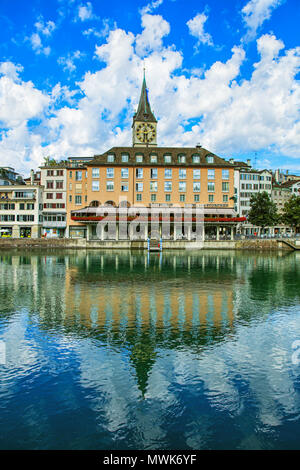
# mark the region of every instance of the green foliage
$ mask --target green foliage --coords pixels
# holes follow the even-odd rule
[[[279,218],[276,205],[271,200],[267,192],[262,192],[251,196],[250,203],[251,207],[248,216],[248,221],[254,225],[262,228],[275,225],[278,222]]]
[[[52,158],[52,159],[48,156],[46,157],[44,157],[44,165],[47,166],[57,165],[57,161],[56,160]]]
[[[300,227],[300,196],[292,195],[290,199],[285,203],[282,216],[282,221],[286,224],[292,227],[297,228],[295,227]]]

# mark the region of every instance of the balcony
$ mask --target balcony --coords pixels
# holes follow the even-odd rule
[[[43,227],[46,228],[66,228],[66,221],[43,221]]]

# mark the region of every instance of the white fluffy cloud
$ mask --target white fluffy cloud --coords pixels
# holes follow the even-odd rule
[[[80,5],[78,8],[78,17],[82,22],[88,20],[95,19],[96,17],[93,12],[93,8],[91,2],[87,2],[86,5]]]
[[[28,38],[31,44],[32,48],[36,54],[43,54],[47,56],[50,54],[51,50],[50,46],[45,46],[44,47],[42,37],[49,39],[56,27],[55,23],[51,20],[45,23],[43,18],[44,17],[40,16],[35,24],[35,32]]]
[[[168,35],[170,31],[170,26],[168,22],[163,19],[161,15],[157,15],[144,14],[142,17],[142,22],[143,32],[136,37],[136,50],[139,55],[143,55],[152,51],[156,50],[161,49],[163,37]]]
[[[263,23],[265,21],[269,19],[273,10],[281,5],[285,0],[250,0],[244,7],[242,10],[242,15],[245,23],[248,29],[248,36],[252,39],[255,35],[257,30]]]
[[[187,25],[189,29],[191,35],[197,38],[198,41],[197,44],[198,45],[202,44],[213,45],[213,41],[211,35],[204,30],[204,26],[208,18],[208,16],[204,13],[198,13],[196,16],[187,22]]]
[[[300,48],[286,49],[284,43],[272,34],[266,34],[257,39],[257,50],[259,57],[247,79],[241,80],[240,70],[247,58],[243,45],[233,47],[230,58],[225,62],[217,61],[200,75],[190,74],[182,71],[183,54],[173,46],[164,46],[164,39],[171,27],[160,15],[143,14],[142,19],[143,32],[136,35],[119,28],[112,30],[105,41],[95,48],[95,58],[99,60],[99,68],[95,73],[87,72],[74,90],[70,90],[57,84],[49,96],[39,90],[30,82],[20,80],[21,66],[6,62],[0,65],[0,118],[4,129],[0,143],[0,157],[2,162],[15,164],[18,170],[25,170],[38,165],[46,154],[56,158],[66,158],[72,155],[92,155],[106,150],[112,145],[130,145],[132,116],[138,104],[144,63],[151,104],[158,121],[158,145],[174,146],[179,145],[193,146],[199,142],[205,147],[228,158],[232,155],[262,150],[297,158],[300,141],[299,107],[300,97],[300,85],[296,77],[300,69]],[[154,26],[154,35],[149,35],[150,25]]]

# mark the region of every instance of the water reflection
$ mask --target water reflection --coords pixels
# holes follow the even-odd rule
[[[299,430],[299,371],[290,361],[292,341],[300,338],[299,307],[300,288],[299,254],[279,254],[220,252],[186,252],[155,254],[128,252],[72,252],[21,255],[11,252],[0,256],[0,294],[2,301],[0,321],[0,338],[7,342],[7,365],[1,369],[0,414],[6,424],[6,433],[0,437],[0,448],[119,448],[299,448],[295,432]]]

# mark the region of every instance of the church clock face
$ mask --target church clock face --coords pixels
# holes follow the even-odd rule
[[[139,124],[136,129],[136,135],[139,141],[143,143],[152,143],[155,138],[156,133],[155,128],[152,124],[148,123],[142,123],[144,124]]]

